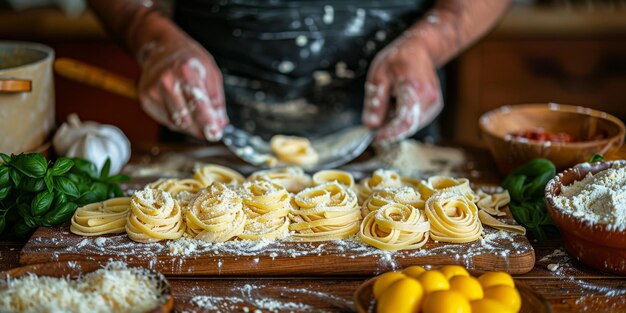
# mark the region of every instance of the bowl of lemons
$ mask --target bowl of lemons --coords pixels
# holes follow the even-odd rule
[[[548,302],[530,288],[514,280],[507,272],[487,272],[469,271],[458,265],[448,265],[428,270],[421,266],[412,266],[399,271],[386,272],[363,283],[354,294],[354,301],[357,312],[362,313],[370,312],[385,313],[445,313],[449,312],[462,313],[508,313],[529,312],[548,313],[552,311]]]

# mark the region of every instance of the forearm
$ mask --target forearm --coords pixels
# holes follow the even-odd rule
[[[178,40],[185,37],[184,33],[168,18],[162,15],[156,9],[150,0],[87,0],[91,7],[103,23],[112,37],[131,52],[135,56],[141,60],[143,51],[151,44],[157,45],[160,42],[171,40]]]
[[[420,40],[424,42],[433,61],[438,66],[443,65],[485,34],[502,16],[510,3],[510,0],[438,0],[434,8],[426,14],[424,18],[411,27],[405,34],[405,39],[412,40]]]

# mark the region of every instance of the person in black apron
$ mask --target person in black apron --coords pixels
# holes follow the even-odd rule
[[[143,70],[139,86],[142,107],[154,118],[171,129],[213,140],[219,140],[224,126],[229,122],[236,126],[267,138],[278,133],[310,137],[328,134],[352,125],[364,124],[377,130],[377,142],[395,141],[412,135],[435,118],[443,107],[437,69],[488,30],[508,6],[508,0],[381,0],[377,1],[347,0],[324,1],[316,0],[181,0],[175,1],[173,22],[157,13],[152,2],[147,0],[89,0],[90,4],[112,33],[136,56]]]

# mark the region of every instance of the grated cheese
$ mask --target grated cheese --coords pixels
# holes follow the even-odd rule
[[[73,280],[66,277],[62,278],[39,276],[33,274],[15,279],[10,278],[0,281],[0,312],[88,312],[92,313],[105,312],[146,312],[153,309],[162,303],[162,292],[158,289],[157,278],[142,269],[132,268],[127,268],[125,263],[113,262],[103,268]]]

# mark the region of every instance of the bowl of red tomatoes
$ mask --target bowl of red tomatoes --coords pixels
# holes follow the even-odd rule
[[[586,161],[595,154],[608,154],[618,149],[623,144],[626,131],[624,124],[620,119],[607,113],[584,107],[551,103],[537,104],[507,105],[485,113],[480,117],[479,124],[483,139],[492,154],[501,173],[505,174],[532,159],[539,158],[545,158],[551,160],[560,171]]]

